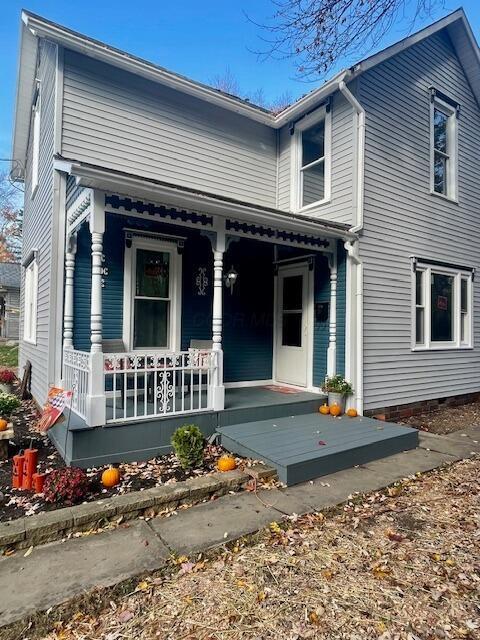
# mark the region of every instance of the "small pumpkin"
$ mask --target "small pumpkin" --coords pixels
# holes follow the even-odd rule
[[[102,485],[106,488],[111,488],[119,484],[121,478],[119,469],[111,466],[103,472],[101,478]]]
[[[358,413],[356,409],[352,407],[346,411],[346,415],[352,418],[355,417],[357,417]]]
[[[236,469],[236,463],[234,457],[230,455],[226,454],[227,455],[222,455],[219,459],[217,463],[217,467],[219,471],[224,472]]]
[[[333,417],[337,417],[341,415],[342,411],[340,405],[339,405],[336,403],[334,403],[330,408],[330,413]]]
[[[3,419],[0,419],[0,432],[3,432],[7,430],[8,428],[8,424],[7,420]]]
[[[319,407],[319,412],[324,415],[328,415],[330,412],[330,407],[326,404],[324,404]]]

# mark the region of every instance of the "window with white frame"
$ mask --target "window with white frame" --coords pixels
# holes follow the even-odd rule
[[[414,273],[414,296],[415,300],[414,319],[413,345],[415,349],[456,348],[466,348],[472,346],[472,286],[473,270],[417,262]]]
[[[302,120],[295,124],[295,129],[293,137],[292,162],[292,174],[293,178],[292,191],[292,210],[302,210],[315,207],[330,198],[330,181],[331,115],[329,109],[322,107]]]
[[[25,269],[24,290],[24,340],[34,344],[36,343],[37,321],[37,301],[38,279],[38,266],[36,256],[28,264]]]
[[[434,193],[453,199],[457,198],[457,108],[437,97],[433,97],[431,108],[431,188]]]
[[[176,242],[163,241],[154,237],[132,237],[127,243],[125,253],[124,290],[124,343],[131,349],[163,349],[174,351],[180,347],[181,289],[181,256],[178,252]]]
[[[40,110],[41,109],[40,102],[40,93],[38,92],[33,108],[32,135],[32,153],[31,176],[31,190],[32,198],[35,193],[38,186],[39,174],[40,139],[40,121],[41,117]]]

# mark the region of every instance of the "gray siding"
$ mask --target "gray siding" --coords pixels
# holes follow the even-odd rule
[[[25,202],[23,232],[23,259],[27,256],[33,248],[38,249],[38,285],[37,344],[33,345],[20,340],[20,376],[26,360],[32,362],[32,392],[36,400],[41,403],[45,401],[49,383],[53,383],[53,372],[49,370],[49,351],[52,347],[49,339],[50,309],[54,309],[55,300],[51,290],[52,255],[53,189],[54,182],[53,173],[56,54],[56,47],[42,39],[40,46],[38,75],[41,85],[41,115],[40,140],[39,184],[33,200],[31,196],[31,139],[28,151],[25,184]],[[23,302],[24,271],[22,268],[22,306]],[[21,313],[20,336],[23,338],[22,315]]]
[[[66,51],[65,55],[62,153],[66,157],[217,194],[275,207],[276,195],[276,135],[274,130],[248,119],[159,85],[72,52]]]
[[[354,170],[353,163],[354,135],[354,114],[350,105],[340,93],[336,93],[333,98],[332,105],[332,159],[331,182],[331,200],[310,214],[323,219],[349,224],[353,224],[353,180]],[[284,126],[279,133],[278,191],[278,207],[284,210],[290,210],[291,178],[291,138],[288,126]]]
[[[364,343],[365,408],[369,409],[480,390],[480,279],[474,281],[474,350],[411,352],[411,269],[409,255],[415,255],[480,268],[480,245],[476,241],[480,212],[478,189],[480,181],[480,112],[448,37],[441,33],[412,47],[368,72],[360,80],[360,99],[367,112],[366,134],[365,228],[360,247],[364,265],[364,304],[365,314]],[[461,104],[461,114],[458,122],[459,138],[459,204],[454,203],[430,194],[429,139],[429,89],[432,85]]]

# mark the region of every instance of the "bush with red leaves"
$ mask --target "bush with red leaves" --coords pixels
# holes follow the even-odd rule
[[[3,384],[12,384],[15,378],[15,375],[13,371],[8,369],[2,369],[4,370],[0,370],[0,383]]]
[[[90,483],[85,473],[82,469],[73,467],[65,467],[67,468],[56,469],[47,474],[44,484],[44,497],[47,502],[58,503],[73,504],[85,498],[88,493],[90,487]]]

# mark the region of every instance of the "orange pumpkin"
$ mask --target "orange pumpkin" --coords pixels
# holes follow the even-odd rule
[[[102,473],[101,479],[102,483],[105,488],[111,488],[119,484],[121,478],[119,469],[111,466]]]
[[[337,417],[341,415],[342,411],[340,406],[336,403],[334,403],[330,408],[330,414],[335,417]]]
[[[324,415],[326,415],[330,413],[330,407],[326,404],[324,404],[319,407],[319,412]]]
[[[353,417],[357,417],[358,413],[356,409],[352,407],[346,411],[346,415],[353,418]]]
[[[8,422],[4,419],[0,419],[0,432],[6,431],[8,428]]]
[[[233,470],[236,468],[236,463],[234,457],[230,455],[222,455],[219,459],[217,463],[217,468],[222,472]]]

